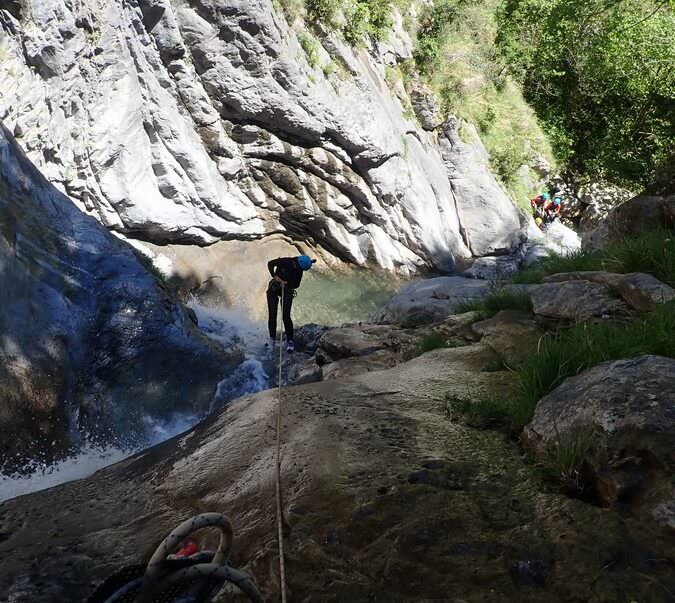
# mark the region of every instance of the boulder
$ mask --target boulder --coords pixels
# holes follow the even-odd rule
[[[613,292],[619,294],[624,301],[635,310],[646,311],[653,309],[656,305],[669,302],[675,299],[675,289],[663,283],[650,274],[640,273],[617,274],[604,271],[578,271],[580,272],[561,273],[548,276],[543,279],[545,283],[583,280],[601,284],[609,288]]]
[[[387,324],[399,324],[404,327],[412,327],[439,322],[451,315],[459,304],[485,296],[489,292],[491,284],[485,281],[460,277],[437,277],[431,279],[416,281],[407,285],[391,300],[384,307],[375,317],[376,322]]]
[[[537,349],[537,344],[543,334],[531,314],[516,310],[505,310],[498,312],[493,318],[474,323],[471,328],[479,336],[481,341],[489,346],[500,358],[507,367],[513,368],[519,365]]]
[[[344,358],[323,366],[323,380],[330,380],[354,376],[369,372],[386,370],[400,363],[402,357],[388,350],[379,350],[367,355],[348,358]]]
[[[318,342],[319,349],[332,360],[355,357],[367,356],[377,351],[386,350],[393,352],[400,352],[403,346],[410,343],[415,337],[410,333],[389,325],[366,325],[362,326],[350,326],[332,329],[323,334]]]
[[[584,280],[571,280],[558,283],[546,283],[533,287],[530,292],[534,314],[541,318],[571,321],[589,321],[596,318],[608,318],[627,314],[628,308],[623,301],[612,296],[605,285]]]
[[[643,518],[650,518],[675,529],[675,490],[672,480],[675,464],[675,360],[656,356],[642,356],[637,358],[605,362],[566,380],[557,388],[538,402],[532,420],[523,432],[524,443],[539,457],[544,457],[547,449],[577,434],[593,436],[583,459],[589,471],[601,502],[606,505],[622,504]]]
[[[620,239],[624,237],[632,237],[647,232],[660,229],[675,229],[675,193],[668,196],[659,196],[643,194],[635,197],[616,207],[609,216],[608,220],[609,234],[612,239]]]

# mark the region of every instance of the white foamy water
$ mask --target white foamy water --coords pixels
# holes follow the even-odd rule
[[[86,442],[76,454],[49,465],[39,461],[32,461],[21,474],[0,474],[0,502],[22,495],[56,486],[67,482],[86,478],[101,469],[186,431],[198,423],[203,417],[187,413],[177,413],[168,418],[160,419],[147,416],[143,418],[144,433],[137,445],[124,448],[113,446],[97,446]],[[209,412],[217,411],[235,398],[260,391],[268,387],[269,380],[262,363],[257,356],[264,354],[268,336],[264,325],[251,321],[243,311],[208,308],[193,301],[187,305],[196,312],[200,327],[206,335],[222,346],[229,348],[234,344],[244,349],[246,359],[234,372],[224,377],[218,384],[214,384],[214,395]]]
[[[136,447],[122,449],[112,446],[97,446],[86,442],[76,454],[52,464],[47,464],[37,461],[32,461],[21,475],[17,473],[9,475],[0,473],[0,502],[22,495],[53,487],[67,482],[86,478],[100,469],[118,462],[146,448],[164,441],[189,429],[200,420],[195,414],[176,414],[164,421],[145,417],[143,420],[146,432],[146,438],[142,444]]]

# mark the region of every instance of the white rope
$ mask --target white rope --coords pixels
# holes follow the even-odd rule
[[[282,603],[287,603],[286,590],[285,557],[283,542],[283,522],[282,507],[281,484],[281,417],[282,403],[282,371],[283,349],[283,329],[284,295],[285,291],[284,284],[281,284],[281,318],[279,322],[279,361],[278,384],[277,424],[276,429],[276,504],[277,526],[277,533],[279,552],[280,585],[281,591],[281,599]]]

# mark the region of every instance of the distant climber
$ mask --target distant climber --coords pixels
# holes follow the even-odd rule
[[[560,197],[554,197],[553,200],[548,202],[544,207],[545,218],[544,220],[549,223],[552,223],[555,219],[559,217],[562,207],[562,202]]]
[[[544,207],[550,200],[550,195],[547,193],[543,193],[530,200],[531,205],[535,215],[541,210],[542,212]]]
[[[294,257],[282,257],[268,262],[268,269],[272,278],[267,289],[267,298],[269,315],[268,326],[270,337],[276,340],[278,303],[282,299],[282,315],[287,343],[287,350],[290,352],[294,351],[294,328],[291,316],[292,303],[302,279],[303,272],[309,270],[315,261],[305,254]]]

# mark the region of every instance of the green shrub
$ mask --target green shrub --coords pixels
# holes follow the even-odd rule
[[[431,331],[418,340],[415,350],[415,355],[418,356],[432,350],[439,348],[446,347],[447,343],[445,336],[441,333],[437,331]]]
[[[510,309],[528,312],[532,311],[532,303],[530,297],[527,293],[511,290],[499,286],[492,289],[485,297],[468,300],[457,305],[454,309],[454,313],[462,313],[474,311],[479,313],[480,319],[483,320],[493,316],[502,310]]]
[[[646,184],[655,168],[672,152],[675,89],[672,71],[663,66],[675,62],[673,3],[659,0],[642,0],[634,2],[609,2],[603,0],[506,0],[500,5],[497,44],[500,54],[522,84],[527,99],[535,109],[552,139],[558,158],[576,171],[608,176],[612,180],[632,184]]]
[[[319,42],[310,34],[304,31],[298,32],[298,40],[306,56],[308,63],[314,70],[319,64]]]
[[[638,272],[649,273],[671,286],[675,286],[675,233],[663,230],[649,232],[639,236],[610,244],[602,250],[592,251],[583,250],[567,256],[550,256],[518,273],[513,280],[518,283],[538,283],[548,275],[565,272],[603,270],[621,273]]]
[[[319,22],[330,28],[335,27],[337,16],[342,7],[342,0],[304,0],[307,16],[309,22]]]

